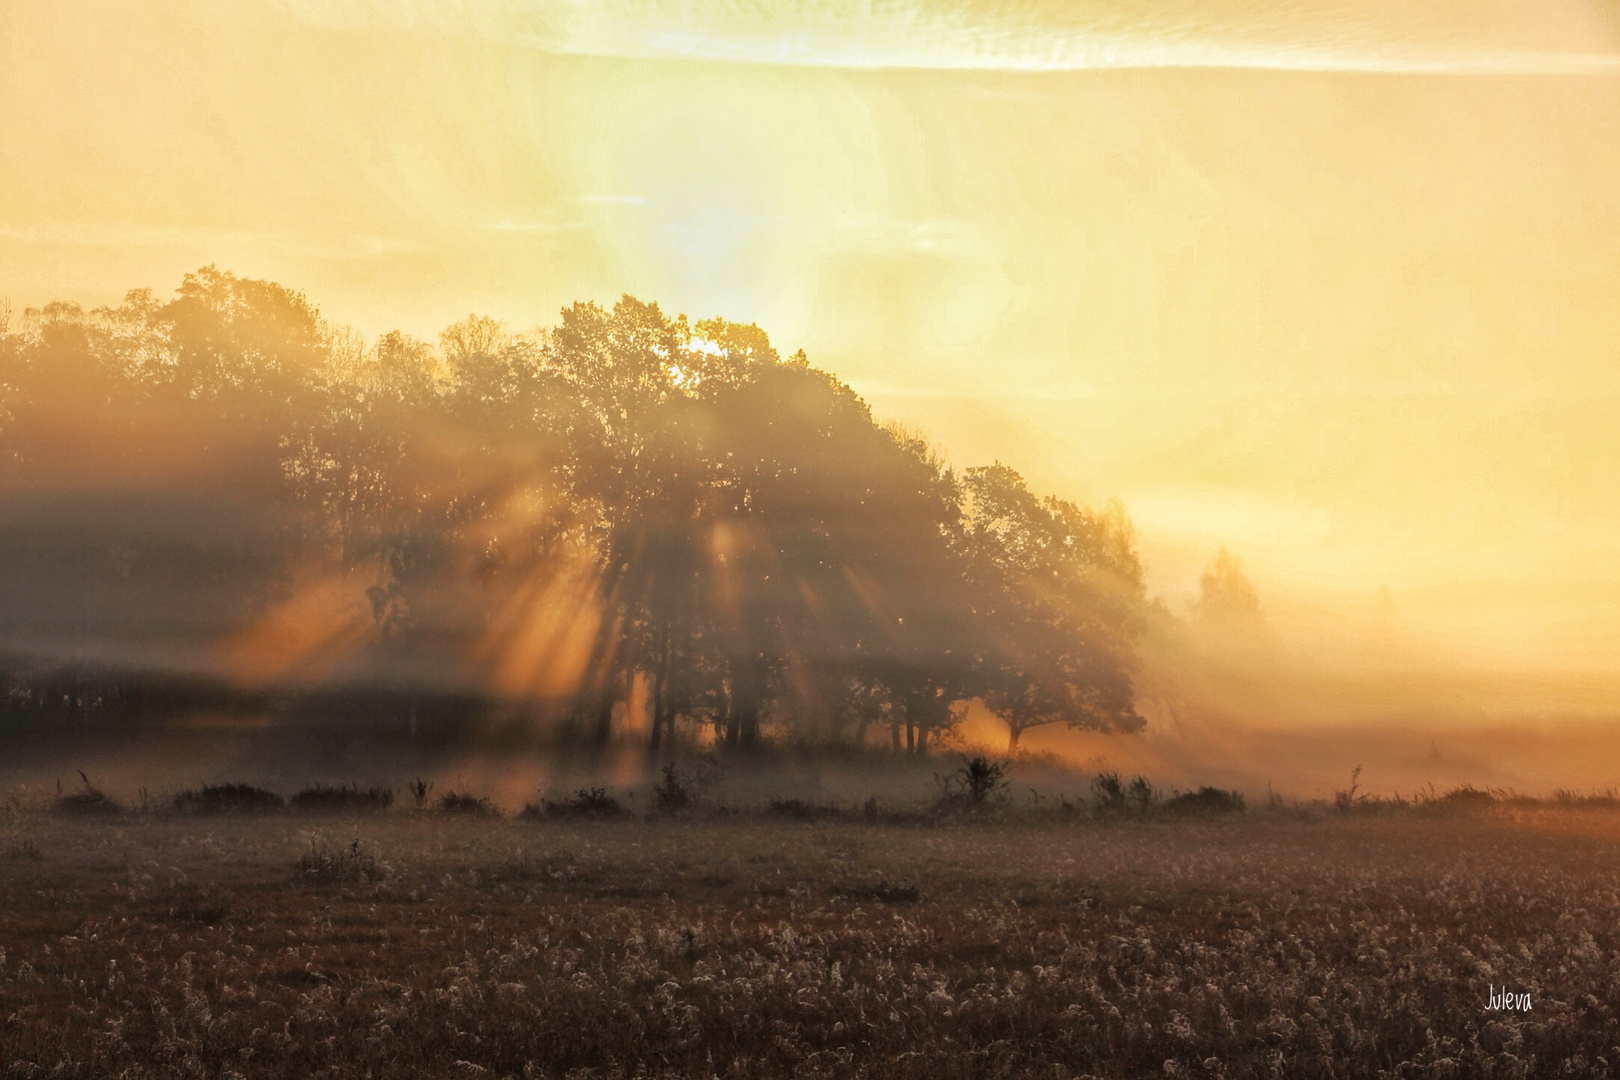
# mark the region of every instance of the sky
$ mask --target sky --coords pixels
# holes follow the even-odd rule
[[[1211,2],[668,0],[0,0],[0,292],[17,310],[61,297],[99,305],[141,285],[165,293],[204,263],[301,288],[329,318],[373,334],[399,327],[424,337],[474,311],[523,327],[552,324],[564,303],[634,294],[674,311],[754,322],[860,390],[880,415],[920,427],[959,467],[1004,460],[1042,490],[1092,503],[1119,497],[1139,525],[1153,589],[1179,611],[1219,546],[1239,554],[1283,636],[1324,644],[1393,618],[1413,640],[1457,663],[1586,679],[1620,669],[1620,157],[1620,5],[1613,0]]]

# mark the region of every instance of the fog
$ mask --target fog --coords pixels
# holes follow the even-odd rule
[[[184,275],[210,264],[302,293],[315,310],[323,386],[400,328],[449,365],[439,331],[478,311],[529,342],[578,299],[612,306],[622,294],[766,328],[780,357],[805,354],[954,476],[1001,461],[1032,491],[1101,513],[1115,497],[1134,528],[1141,600],[1164,615],[1137,642],[1137,734],[1089,735],[1038,725],[1021,746],[1161,773],[1166,780],[1327,791],[1359,763],[1378,790],[1467,782],[1541,790],[1616,782],[1610,730],[1620,676],[1616,410],[1620,407],[1620,116],[1614,12],[1595,5],[1171,5],[1143,11],[1070,4],[869,5],[837,18],[776,4],[47,3],[0,1],[0,284],[14,333],[41,334],[51,300],[117,309],[132,286],[166,305]],[[147,401],[133,430],[119,394],[49,362],[2,504],[7,653],[33,664],[139,672],[233,688],[232,714],[262,712],[270,696],[356,685],[558,703],[591,678],[599,563],[554,557],[483,592],[436,592],[433,624],[459,645],[383,658],[372,589],[390,579],[314,544],[334,507],[284,498],[284,424]],[[490,535],[542,528],[549,496],[524,487],[512,453],[463,420],[402,427],[424,505],[476,488]],[[1224,546],[1241,558],[1259,613],[1241,648],[1199,622],[1200,578]],[[1006,728],[974,704],[959,738],[1005,747]],[[720,530],[703,541],[761,551],[757,534]]]

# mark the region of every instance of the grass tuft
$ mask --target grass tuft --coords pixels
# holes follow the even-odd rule
[[[91,782],[84,772],[80,770],[81,787],[78,791],[64,794],[60,793],[60,783],[58,783],[59,793],[54,805],[59,813],[74,815],[116,814],[123,809],[120,804]]]
[[[301,853],[295,864],[295,880],[307,884],[327,884],[377,880],[384,876],[384,868],[371,853],[363,849],[358,837],[346,846],[334,848],[317,838],[310,838],[308,849]]]

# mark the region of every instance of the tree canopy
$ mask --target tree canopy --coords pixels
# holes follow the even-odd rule
[[[1010,743],[1040,724],[1133,731],[1135,644],[1144,616],[1142,573],[1130,521],[1117,503],[1099,511],[1037,495],[1005,464],[955,471],[916,433],[877,421],[859,395],[800,355],[781,357],[760,328],[711,318],[694,324],[634,298],[569,306],[555,327],[521,334],[480,315],[450,325],[433,345],[394,331],[370,342],[328,324],[301,293],[208,267],[188,276],[169,302],[138,290],[110,309],[55,303],[0,324],[0,511],[8,524],[0,580],[0,632],[13,656],[95,656],[111,667],[186,661],[237,678],[455,687],[541,705],[608,738],[626,701],[643,702],[653,744],[702,727],[733,745],[765,738],[864,742],[885,732],[893,747],[920,751],[949,731],[975,700],[1007,724]]]

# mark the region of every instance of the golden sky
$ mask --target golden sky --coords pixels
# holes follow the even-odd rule
[[[671,0],[0,0],[0,292],[19,308],[57,297],[109,303],[132,285],[168,289],[206,262],[303,288],[330,318],[373,332],[399,326],[424,336],[473,310],[526,326],[552,323],[564,302],[633,293],[677,311],[755,321],[864,393],[880,414],[919,425],[961,466],[1004,459],[1043,489],[1092,502],[1119,495],[1141,527],[1153,585],[1177,607],[1218,545],[1241,554],[1279,624],[1306,627],[1373,616],[1384,586],[1404,626],[1461,657],[1577,671],[1620,673],[1620,5],[1613,0],[1210,2]]]

